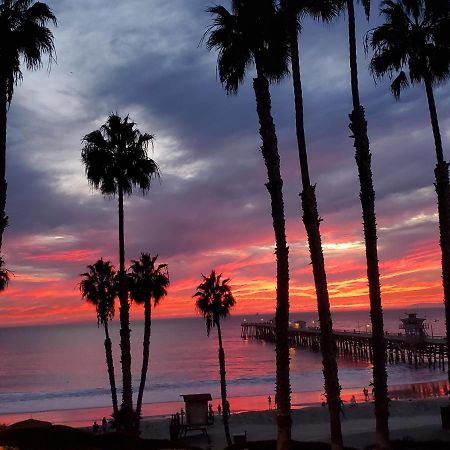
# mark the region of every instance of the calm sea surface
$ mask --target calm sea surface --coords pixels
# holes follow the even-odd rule
[[[95,323],[89,324],[0,328],[0,414],[73,409],[107,406],[111,404],[103,342],[103,328],[97,328]],[[214,329],[208,339],[202,318],[155,320],[152,327],[152,333],[149,377],[144,398],[146,403],[176,402],[180,400],[180,394],[210,392],[215,399],[220,397],[217,351],[217,337]],[[223,326],[229,396],[233,398],[274,395],[274,346],[256,341],[245,341],[240,338],[241,316],[227,319]],[[302,394],[323,392],[320,354],[298,349],[291,352],[291,379],[294,402],[302,402]],[[391,386],[410,383],[445,380],[445,372],[425,368],[413,369],[403,364],[388,367],[389,382]],[[360,389],[369,384],[372,376],[369,364],[341,359],[339,363],[340,382],[344,389]],[[334,312],[334,324],[337,329],[364,329],[369,321],[367,312],[359,311]],[[133,369],[135,392],[138,388],[142,348],[143,322],[133,322],[132,327]],[[444,311],[438,308],[424,308],[415,310],[426,317],[436,335],[444,335]],[[403,310],[386,310],[385,315],[386,331],[398,332],[399,317],[403,316]],[[112,324],[116,377],[120,386],[119,342],[118,320]],[[317,316],[313,313],[292,314],[292,320],[316,320]],[[259,320],[268,316],[247,316],[247,320]]]

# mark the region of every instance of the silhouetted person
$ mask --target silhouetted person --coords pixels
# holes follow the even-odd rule
[[[108,425],[106,417],[103,417],[102,420],[102,432],[105,433],[107,432]]]
[[[220,403],[217,407],[218,414],[220,417],[222,410]]]
[[[366,402],[369,400],[369,394],[368,389],[364,387],[363,390],[364,397]]]
[[[99,426],[97,422],[98,421],[94,421],[93,425],[92,426],[92,430],[94,434],[97,434],[99,430]]]
[[[271,410],[272,400],[270,394],[268,397],[269,410]]]
[[[230,416],[231,413],[230,408],[230,404],[228,400],[225,401],[224,409],[225,407],[224,414],[226,414],[228,418],[229,415]]]
[[[350,398],[350,402],[351,406],[356,406],[356,402],[357,404],[356,400],[355,395],[352,395],[351,400]]]

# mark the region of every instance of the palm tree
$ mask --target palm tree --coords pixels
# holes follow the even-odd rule
[[[129,303],[126,282],[124,232],[124,207],[123,202],[124,194],[132,195],[133,187],[138,186],[144,194],[149,190],[152,178],[160,175],[157,164],[148,157],[148,144],[153,142],[153,136],[147,133],[141,134],[127,115],[124,119],[115,114],[111,114],[104,125],[99,129],[88,134],[83,138],[82,161],[85,166],[86,175],[90,184],[106,196],[118,196],[119,212],[119,249],[120,263],[118,277],[119,281],[120,319],[121,326],[120,335],[121,358],[123,383],[121,412],[117,422],[128,431],[136,430],[137,422],[133,410],[129,316]]]
[[[280,80],[287,72],[286,56],[287,50],[287,41],[279,38],[283,35],[283,23],[280,15],[276,13],[276,6],[274,0],[233,0],[231,13],[224,6],[215,6],[206,10],[214,16],[212,25],[204,35],[208,35],[207,46],[209,50],[216,49],[218,53],[218,72],[220,80],[228,94],[236,93],[244,79],[247,71],[253,63],[257,71],[253,82],[262,143],[261,149],[268,176],[267,188],[271,199],[272,215],[276,246],[277,271],[276,310],[276,378],[278,439],[277,450],[284,450],[288,448],[291,438],[291,421],[290,398],[288,325],[289,319],[289,273],[288,250],[286,239],[284,206],[277,137],[271,110],[271,100],[269,82]]]
[[[141,414],[143,395],[145,387],[148,368],[150,345],[151,323],[151,305],[152,299],[154,308],[158,305],[161,299],[167,295],[167,289],[169,285],[169,277],[167,264],[156,264],[158,255],[153,257],[147,253],[142,253],[139,260],[133,260],[130,268],[129,275],[130,284],[129,285],[131,299],[139,304],[144,304],[144,314],[145,320],[143,346],[143,358],[140,383],[136,409],[136,414],[139,420]]]
[[[228,445],[232,445],[229,427],[229,415],[230,413],[227,398],[226,380],[225,359],[225,353],[223,347],[221,328],[221,320],[230,315],[231,308],[236,304],[229,283],[229,279],[222,279],[222,274],[217,275],[213,269],[208,277],[202,274],[203,282],[197,286],[197,290],[193,297],[196,298],[196,307],[199,313],[205,318],[207,334],[209,337],[212,326],[217,328],[219,344],[219,359],[223,421],[227,443]]]
[[[96,263],[87,266],[88,272],[80,274],[84,278],[79,284],[79,288],[83,299],[96,307],[97,319],[98,326],[103,325],[105,333],[105,340],[104,344],[105,348],[107,366],[111,390],[113,410],[113,416],[116,417],[118,413],[118,405],[116,388],[111,339],[109,335],[108,322],[112,320],[114,316],[114,305],[117,294],[117,283],[115,270],[109,261],[105,261],[101,258]]]
[[[325,382],[325,389],[330,415],[331,441],[334,449],[341,449],[343,444],[340,417],[341,403],[337,361],[337,347],[334,339],[329,297],[320,230],[320,222],[315,191],[315,186],[311,185],[304,125],[303,99],[300,66],[298,36],[302,19],[307,15],[328,22],[335,18],[342,8],[333,0],[283,0],[281,4],[286,20],[286,27],[289,44],[293,83],[296,118],[296,132],[300,166],[302,189],[301,196],[303,215],[303,220],[307,233],[315,283],[321,332],[321,348],[323,360],[323,370]]]
[[[381,3],[381,15],[387,20],[384,24],[370,31],[367,38],[374,51],[374,55],[370,64],[370,70],[377,77],[396,75],[391,85],[391,90],[397,100],[401,92],[411,84],[423,83],[425,87],[435,145],[437,163],[435,168],[436,188],[438,204],[440,235],[440,243],[442,254],[442,275],[446,316],[447,345],[450,349],[450,189],[448,164],[444,159],[443,149],[433,88],[437,84],[447,79],[450,73],[450,36],[448,32],[450,28],[450,2],[446,0],[388,0]],[[447,376],[450,384],[450,368]]]
[[[0,292],[5,290],[8,285],[10,280],[10,276],[11,272],[7,269],[6,269],[4,260],[2,256],[0,256]]]
[[[6,151],[7,113],[13,97],[14,88],[22,79],[21,60],[28,70],[36,70],[42,67],[42,55],[48,55],[50,63],[54,57],[55,51],[52,32],[45,26],[50,20],[56,26],[57,22],[52,10],[44,3],[27,0],[0,0],[0,55],[1,59],[0,70],[0,249],[1,251],[3,234],[8,222],[6,214],[6,196],[7,192],[6,171]]]
[[[376,443],[377,449],[389,449],[389,402],[387,384],[386,359],[386,351],[379,268],[377,242],[377,230],[375,204],[375,193],[371,165],[371,155],[364,107],[361,105],[359,91],[357,57],[355,15],[354,0],[345,0],[348,14],[348,26],[349,54],[353,110],[349,116],[350,120],[349,126],[354,140],[355,154],[360,185],[360,200],[362,208],[366,259],[370,306],[370,315],[372,327],[373,347],[373,372],[375,403],[376,431]],[[363,6],[368,20],[370,13],[370,0],[358,0]],[[342,0],[336,0],[339,7],[343,4]]]

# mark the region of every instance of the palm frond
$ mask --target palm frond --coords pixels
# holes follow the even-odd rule
[[[0,291],[4,291],[7,287],[9,283],[10,279],[10,276],[14,274],[9,270],[6,267],[5,262],[3,256],[0,256]]]
[[[359,0],[363,6],[364,10],[367,20],[369,20],[370,16],[371,4],[371,0]]]
[[[340,15],[346,8],[346,0],[287,0],[286,3],[291,4],[294,11],[301,19],[310,17],[317,21],[330,22]]]
[[[395,78],[391,84],[391,91],[394,96],[397,100],[400,98],[401,91],[406,89],[409,85],[408,79],[404,71],[401,71],[397,77]]]

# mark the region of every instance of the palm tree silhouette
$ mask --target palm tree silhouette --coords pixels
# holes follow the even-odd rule
[[[5,263],[3,257],[0,256],[0,292],[5,290],[8,285],[10,280],[10,276],[11,272],[7,269],[6,270]]]
[[[225,318],[230,315],[230,310],[235,304],[235,300],[232,294],[229,284],[229,279],[222,279],[222,274],[217,275],[213,269],[208,277],[202,275],[203,281],[197,288],[197,290],[193,297],[196,298],[196,307],[199,312],[205,319],[207,334],[209,337],[212,326],[217,328],[219,347],[219,362],[220,372],[223,421],[227,443],[228,445],[232,445],[229,427],[229,408],[227,398],[225,361],[225,354],[223,346],[220,320]]]
[[[271,110],[271,100],[269,82],[281,80],[287,72],[287,40],[279,38],[283,35],[283,23],[281,15],[276,13],[276,6],[274,0],[233,0],[231,13],[224,6],[215,6],[206,10],[214,16],[212,25],[204,35],[208,35],[207,46],[209,50],[216,49],[218,53],[217,65],[220,80],[228,94],[236,93],[241,85],[250,66],[254,64],[257,72],[253,82],[262,143],[261,150],[267,170],[268,180],[266,184],[271,200],[273,226],[275,235],[277,267],[276,314],[276,386],[277,398],[278,450],[287,449],[291,439],[291,425],[288,334],[289,310],[289,273],[288,250],[286,239],[284,206],[277,137]]]
[[[354,140],[355,157],[360,185],[360,199],[362,210],[367,272],[369,291],[370,309],[373,343],[373,371],[375,402],[376,432],[376,441],[377,449],[389,449],[389,402],[387,386],[386,351],[379,268],[377,241],[377,231],[375,201],[375,192],[371,164],[371,153],[364,107],[361,104],[360,99],[358,75],[356,33],[355,0],[335,0],[338,7],[346,6],[348,17],[349,59],[353,110],[349,116],[350,120],[349,126]],[[370,0],[357,0],[364,8],[367,19],[369,18],[371,4]]]
[[[403,90],[410,84],[424,83],[425,87],[434,139],[437,163],[435,171],[440,233],[440,243],[442,254],[442,275],[446,316],[447,344],[450,349],[450,189],[448,164],[444,159],[438,116],[434,97],[433,86],[447,79],[450,73],[450,36],[448,32],[450,28],[450,3],[446,0],[392,0],[381,2],[381,14],[385,19],[386,23],[368,32],[367,40],[375,52],[370,64],[370,71],[377,77],[396,74],[390,89],[397,100]],[[447,377],[450,384],[450,367]],[[409,78],[404,70],[408,71]]]
[[[129,278],[129,287],[131,299],[137,303],[144,305],[144,316],[145,320],[144,329],[142,369],[136,409],[136,414],[139,420],[141,414],[143,395],[145,387],[148,368],[150,347],[151,323],[151,304],[153,299],[153,306],[156,307],[159,303],[161,299],[167,295],[167,289],[169,285],[169,277],[167,264],[156,264],[158,255],[153,257],[147,253],[142,253],[139,260],[133,260],[128,274]]]
[[[0,53],[1,57],[0,78],[0,251],[2,247],[3,234],[8,222],[6,214],[6,197],[7,193],[6,170],[6,151],[7,113],[13,97],[14,88],[22,78],[21,62],[23,61],[28,70],[36,70],[42,67],[42,55],[48,55],[51,63],[55,53],[52,32],[45,26],[50,20],[56,26],[56,18],[51,10],[46,4],[32,0],[0,0]]]
[[[343,443],[340,418],[341,403],[337,361],[336,363],[337,349],[333,334],[333,329],[325,266],[320,230],[320,222],[315,191],[315,186],[311,185],[304,125],[303,97],[302,90],[298,36],[302,20],[306,15],[327,22],[337,17],[342,8],[335,0],[282,0],[281,5],[286,21],[286,27],[289,44],[294,93],[297,144],[298,148],[302,187],[301,197],[303,213],[303,220],[307,233],[316,291],[320,327],[321,331],[321,349],[323,360],[323,369],[327,401],[330,413],[331,442],[336,449],[342,448]]]
[[[135,431],[137,423],[133,410],[129,313],[129,303],[126,282],[124,232],[124,207],[123,202],[124,194],[131,195],[134,187],[139,187],[144,194],[150,189],[152,178],[159,176],[158,165],[148,157],[148,144],[153,141],[153,136],[147,133],[141,134],[127,115],[124,119],[115,114],[111,114],[104,125],[99,129],[88,134],[83,138],[82,161],[85,166],[86,175],[90,184],[106,196],[118,196],[119,212],[119,249],[120,263],[118,276],[119,280],[120,319],[121,326],[120,335],[121,358],[123,383],[121,411],[117,422],[128,431]]]
[[[83,299],[96,307],[97,318],[98,326],[103,325],[105,333],[105,340],[104,344],[105,348],[107,368],[108,372],[111,390],[113,410],[113,416],[117,418],[118,410],[118,405],[116,388],[111,339],[109,335],[108,322],[112,320],[114,316],[115,299],[117,295],[117,284],[116,273],[113,267],[109,261],[105,261],[101,258],[96,263],[87,266],[88,272],[80,274],[83,278],[79,284],[79,288]]]

